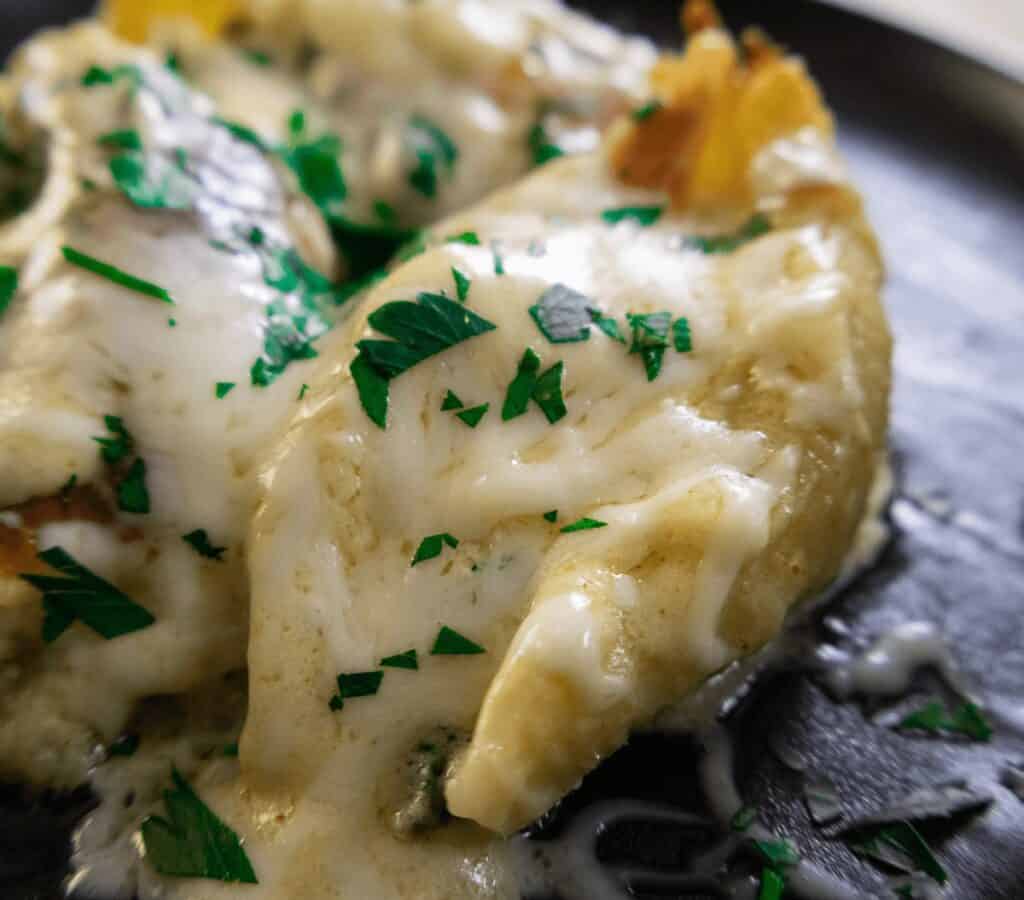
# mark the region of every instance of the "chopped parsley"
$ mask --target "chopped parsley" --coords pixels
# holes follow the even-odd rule
[[[430,653],[432,655],[474,655],[486,653],[486,649],[447,626],[442,626],[436,638]]]
[[[776,868],[795,865],[799,862],[800,858],[796,848],[785,838],[777,840],[754,840],[754,845],[772,867]]]
[[[455,413],[458,418],[471,428],[475,428],[482,419],[489,409],[490,403],[486,403]]]
[[[459,541],[448,533],[440,533],[423,538],[416,551],[410,565],[415,566],[421,562],[438,557],[446,544],[453,549],[458,547]]]
[[[495,325],[442,294],[421,292],[414,301],[395,301],[382,305],[368,316],[369,325],[394,340],[363,339],[357,343],[358,353],[350,368],[363,407],[370,419],[381,428],[386,428],[388,401],[388,385],[390,380],[429,357],[471,338],[495,329]]]
[[[621,343],[625,343],[626,341],[619,328],[618,322],[615,318],[605,315],[597,308],[592,307],[588,309],[592,322],[606,335],[610,338]]]
[[[415,115],[410,118],[406,128],[407,141],[416,159],[416,167],[409,173],[408,182],[418,192],[428,198],[435,198],[437,191],[439,169],[443,170],[450,178],[458,157],[458,148],[448,135],[437,125],[422,115]]]
[[[254,130],[242,124],[218,116],[214,116],[212,121],[224,128],[229,132],[237,139],[243,142],[251,145],[260,151],[267,152],[269,149],[263,138]]]
[[[643,227],[647,227],[657,223],[664,211],[664,205],[634,205],[607,209],[601,212],[601,216],[604,221],[610,224],[615,224],[625,221],[633,221]]]
[[[527,142],[528,148],[534,165],[539,166],[564,155],[564,151],[551,137],[548,133],[544,123],[544,116],[537,120],[528,133]]]
[[[343,709],[346,699],[376,695],[378,691],[384,674],[380,669],[366,672],[350,673],[345,673],[337,675],[337,693],[332,696],[329,702],[330,709],[336,711]]]
[[[93,437],[93,439],[101,448],[100,453],[105,462],[109,464],[115,464],[131,454],[134,448],[134,439],[124,426],[123,421],[120,417],[111,415],[104,415],[104,424],[113,437]]]
[[[66,504],[70,501],[70,496],[77,483],[78,477],[76,473],[72,473],[64,484],[60,489],[59,493],[62,503]]]
[[[0,266],[0,317],[1,319],[9,306],[17,290],[18,284],[18,273],[16,269],[8,266]]]
[[[173,304],[173,300],[168,292],[163,288],[153,283],[133,276],[111,265],[66,245],[61,248],[66,261],[123,287],[160,300],[163,302]]]
[[[935,857],[927,843],[913,825],[905,820],[891,825],[886,825],[873,830],[861,839],[850,844],[850,849],[857,854],[892,867],[906,871],[922,871],[942,886],[949,880],[947,873]]]
[[[112,147],[129,150],[142,150],[142,144],[141,137],[136,129],[120,129],[105,133],[98,138],[97,142],[104,146]]]
[[[606,522],[588,517],[583,517],[572,523],[561,528],[561,533],[570,533],[601,528],[608,526]]]
[[[449,411],[463,408],[464,404],[453,391],[448,390],[441,404],[441,411]]]
[[[663,108],[663,104],[658,100],[651,100],[631,112],[631,118],[636,122],[641,122],[648,119]]]
[[[117,739],[107,747],[107,753],[108,757],[114,756],[131,757],[137,750],[140,744],[140,738],[138,734],[125,734]]]
[[[944,732],[964,735],[981,742],[989,742],[993,729],[981,710],[974,704],[969,702],[961,705],[949,713],[941,702],[933,701],[903,718],[896,726],[898,730],[919,730],[935,734]]]
[[[771,222],[765,215],[757,213],[734,233],[728,234],[703,237],[699,236],[687,238],[684,243],[685,247],[698,250],[706,254],[713,254],[733,252],[744,244],[771,231]]]
[[[671,321],[671,314],[667,312],[645,314],[626,314],[632,331],[632,343],[628,352],[641,354],[643,360],[648,381],[654,381],[660,372],[665,351],[668,346],[668,334]]]
[[[774,869],[766,867],[762,872],[758,900],[780,900],[783,896],[785,888],[785,882],[783,876]]]
[[[504,263],[504,258],[500,250],[496,244],[492,244],[493,268],[495,276],[502,276],[506,274]]]
[[[125,512],[137,514],[148,514],[150,510],[150,498],[146,483],[146,466],[143,458],[136,458],[132,463],[127,473],[119,482],[116,487],[117,504],[119,509]]]
[[[109,170],[116,185],[133,204],[144,209],[186,209],[191,205],[194,185],[190,178],[185,174],[181,165],[175,165],[159,154],[144,154],[136,150],[129,150],[109,160]]]
[[[61,547],[54,547],[38,553],[38,559],[60,572],[62,577],[49,575],[21,574],[20,578],[42,592],[44,616],[42,631],[43,640],[48,643],[53,642],[77,619],[107,640],[148,627],[156,620],[145,608],[137,604],[113,585],[101,578],[79,563]]]
[[[479,246],[481,242],[476,231],[466,231],[447,237],[444,243],[459,243],[472,246]]]
[[[215,395],[217,399],[222,399],[235,388],[236,384],[235,382],[216,382],[215,387]]]
[[[347,195],[347,188],[339,162],[341,143],[337,135],[328,133],[312,141],[294,144],[281,150],[282,157],[289,167],[295,172],[302,190],[328,219],[339,210],[340,205]]]
[[[306,383],[303,383],[300,388],[297,398],[300,402],[304,398],[310,386]]]
[[[502,421],[507,421],[525,413],[531,399],[536,402],[550,423],[554,424],[567,413],[562,392],[562,377],[565,363],[559,361],[543,373],[539,373],[541,360],[531,348],[527,348],[518,366],[517,373],[507,390],[502,410]]]
[[[564,363],[559,361],[538,376],[532,394],[532,398],[541,409],[550,424],[554,424],[566,415],[567,411],[562,390],[562,380],[564,369]]]
[[[203,878],[232,883],[257,884],[258,880],[237,834],[207,807],[176,768],[172,768],[173,789],[163,791],[167,817],[149,816],[142,822],[141,833],[146,858],[159,873],[169,876]]]
[[[756,808],[751,806],[743,806],[734,814],[730,822],[730,828],[735,831],[740,832],[746,831],[753,823],[757,818],[758,813]]]
[[[594,320],[591,314],[592,302],[589,297],[561,283],[555,283],[544,291],[533,306],[529,307],[529,313],[545,337],[552,343],[564,343],[584,341],[589,338],[590,326]]]
[[[675,349],[679,352],[690,352],[692,349],[692,338],[688,320],[684,317],[679,317],[672,325],[673,342]]]
[[[556,522],[558,514],[558,510],[551,510],[544,513],[543,518],[550,523]]]
[[[210,540],[208,535],[205,529],[196,529],[182,536],[182,540],[194,548],[201,556],[218,561],[222,561],[223,555],[228,548],[215,546]]]
[[[419,670],[417,649],[411,649],[402,653],[383,658],[380,662],[381,667],[386,667],[413,670]]]
[[[452,267],[451,270],[455,284],[457,297],[460,302],[465,302],[468,296],[471,284],[471,280],[456,267]]]
[[[142,79],[141,71],[134,65],[126,64],[107,69],[96,65],[90,66],[79,80],[82,86],[89,87],[100,85],[109,85],[123,79],[131,81],[135,85],[141,83]]]
[[[251,48],[246,48],[241,51],[247,59],[254,64],[262,67],[266,67],[272,65],[272,59],[269,53],[262,50]]]

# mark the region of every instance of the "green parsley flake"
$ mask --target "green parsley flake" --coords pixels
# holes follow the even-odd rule
[[[254,130],[244,125],[221,117],[216,116],[211,120],[231,133],[233,137],[243,142],[251,145],[260,151],[267,152],[269,148],[263,138]]]
[[[558,514],[557,510],[551,510],[543,514],[543,518],[550,523],[556,522]]]
[[[133,204],[144,209],[188,209],[191,205],[195,185],[183,170],[184,166],[172,163],[159,154],[144,154],[133,149],[110,159],[109,170],[116,185]]]
[[[668,345],[668,333],[671,321],[671,314],[667,312],[645,314],[628,314],[627,318],[632,330],[632,342],[629,353],[641,353],[648,381],[654,381],[660,372],[665,351]]]
[[[392,225],[397,221],[398,217],[397,213],[394,207],[386,201],[381,199],[376,199],[372,205],[375,214],[382,223]]]
[[[165,68],[180,77],[181,73],[181,63],[179,55],[175,51],[171,51],[166,54],[164,61]]]
[[[590,337],[590,326],[594,320],[591,313],[592,302],[589,297],[561,283],[555,283],[544,291],[533,306],[529,307],[529,313],[545,337],[552,343],[565,343],[585,341]]]
[[[104,146],[113,147],[129,150],[142,150],[142,140],[137,130],[133,129],[121,129],[109,132],[102,135],[97,139],[98,143]]]
[[[141,834],[147,861],[160,873],[167,876],[204,878],[230,883],[257,884],[258,880],[237,834],[207,807],[176,768],[172,768],[173,789],[163,791],[167,817],[149,816],[141,823]]]
[[[756,820],[758,813],[756,808],[751,806],[743,806],[734,814],[730,822],[730,828],[735,831],[740,832],[746,831],[750,826]]]
[[[156,620],[145,608],[137,604],[113,585],[91,572],[60,547],[54,547],[38,553],[38,559],[60,572],[63,577],[47,575],[21,574],[20,578],[42,592],[44,616],[42,631],[43,640],[48,643],[53,642],[77,619],[104,638],[110,639],[148,627]]]
[[[765,867],[762,872],[760,888],[758,896],[758,900],[780,900],[783,896],[785,888],[785,882],[781,874],[770,868]]]
[[[18,273],[16,269],[8,266],[0,266],[0,318],[2,318],[17,291],[18,283]]]
[[[128,64],[116,66],[108,70],[96,65],[90,66],[80,79],[81,86],[88,87],[113,84],[117,81],[122,79],[130,81],[135,87],[142,82],[141,72],[137,66]]]
[[[771,222],[765,215],[758,213],[732,234],[687,238],[684,244],[686,248],[698,250],[706,254],[730,253],[734,251],[743,245],[771,231]]]
[[[222,399],[236,387],[236,382],[217,382],[215,385],[215,395],[217,399]]]
[[[608,523],[588,517],[583,517],[572,523],[561,528],[561,533],[572,533],[580,531],[596,529],[606,527]]]
[[[799,854],[794,846],[787,839],[777,840],[755,840],[754,844],[770,865],[776,868],[796,865],[800,860]]]
[[[152,283],[131,275],[111,265],[66,245],[61,248],[63,256],[67,262],[91,272],[96,275],[128,289],[160,300],[165,303],[174,304],[173,300],[166,290]]]
[[[304,143],[297,143],[281,151],[282,157],[297,176],[301,189],[328,218],[337,212],[347,195],[347,188],[339,162],[341,143],[335,134],[324,134],[320,138]]]
[[[471,284],[471,280],[456,267],[452,267],[451,270],[455,284],[457,297],[460,302],[465,302],[468,296]]]
[[[457,418],[458,418],[471,428],[475,428],[482,419],[489,409],[489,403],[485,403],[456,413]]]
[[[383,658],[380,662],[380,666],[410,670],[419,670],[417,649],[411,649],[402,653]]]
[[[385,674],[379,670],[364,672],[338,674],[337,679],[338,692],[329,700],[330,710],[335,711],[343,708],[346,699],[376,695]]]
[[[424,360],[470,338],[494,330],[496,326],[458,303],[441,294],[421,292],[414,301],[396,301],[384,304],[368,316],[369,326],[395,340],[364,339],[357,342],[358,354],[350,367],[364,409],[371,420],[381,428],[386,428],[389,381]]]
[[[135,514],[148,514],[150,510],[150,498],[146,483],[146,466],[144,460],[140,458],[136,458],[131,465],[125,477],[117,484],[116,491],[118,509]]]
[[[502,410],[502,420],[506,421],[524,414],[527,409],[534,390],[536,386],[541,360],[531,348],[527,348],[518,365],[517,373],[507,390]]]
[[[533,399],[541,409],[550,424],[554,424],[566,415],[567,411],[562,390],[562,380],[564,368],[564,363],[560,360],[540,375],[537,379],[532,395]]]
[[[484,648],[447,626],[442,626],[436,638],[430,653],[432,655],[474,655],[486,653]]]
[[[168,326],[172,328],[176,327],[177,323],[176,319],[172,318],[168,318]]]
[[[621,343],[626,343],[625,337],[621,334],[617,320],[612,317],[606,316],[598,309],[593,307],[588,310],[592,321],[605,335],[614,340]]]
[[[472,246],[479,246],[481,242],[476,231],[466,231],[461,233],[450,236],[445,239],[445,243],[459,243]]]
[[[123,421],[120,417],[111,415],[104,415],[104,423],[107,429],[115,437],[92,437],[94,441],[100,445],[102,458],[109,464],[115,464],[131,454],[134,448],[134,439],[124,426]]]
[[[913,825],[905,820],[891,825],[885,825],[867,834],[863,839],[850,843],[850,849],[856,854],[905,871],[922,871],[942,886],[947,883],[948,876],[945,870],[936,858],[927,843]]]
[[[631,112],[631,118],[636,122],[641,122],[648,119],[663,108],[663,104],[658,100],[651,100]]]
[[[692,349],[692,338],[688,320],[684,317],[679,317],[673,324],[672,328],[674,349],[679,352],[690,352]]]
[[[504,262],[504,258],[496,244],[492,244],[493,269],[496,276],[502,276],[506,274]]]
[[[218,561],[222,561],[223,554],[226,552],[227,548],[213,545],[205,529],[196,529],[182,536],[182,540],[192,546],[201,556]]]
[[[441,411],[447,411],[464,408],[464,404],[453,391],[448,390],[442,402]]]
[[[73,473],[60,489],[59,493],[61,501],[65,504],[69,502],[71,493],[74,489],[77,483],[78,478],[77,474]]]
[[[941,702],[933,701],[903,718],[896,727],[901,730],[919,730],[935,734],[944,732],[965,735],[979,742],[988,742],[992,735],[992,728],[981,710],[974,704],[969,702],[961,705],[949,713]]]
[[[310,386],[306,383],[303,383],[299,391],[297,398],[300,402],[304,398]]]
[[[242,52],[247,59],[254,64],[262,67],[266,67],[272,65],[272,59],[269,53],[262,50],[251,48],[245,48]]]
[[[458,547],[459,541],[448,533],[440,533],[423,538],[415,553],[410,565],[415,566],[424,561],[438,557],[441,553],[445,544],[454,549]]]
[[[450,178],[458,157],[458,148],[447,134],[437,125],[422,115],[414,115],[409,120],[406,130],[406,139],[417,161],[416,167],[409,173],[409,183],[414,189],[427,198],[435,198],[437,191],[438,171],[441,167]]]
[[[545,126],[543,116],[532,127],[529,132],[527,142],[531,157],[535,166],[539,166],[564,155],[564,151],[549,135]]]
[[[635,206],[628,206],[606,209],[601,214],[602,219],[609,224],[615,224],[625,221],[633,221],[643,227],[651,226],[659,220],[664,211],[664,206],[659,205]]]
[[[140,738],[138,734],[127,734],[120,737],[107,747],[107,753],[108,757],[118,756],[125,757],[132,757],[137,750],[140,744]]]

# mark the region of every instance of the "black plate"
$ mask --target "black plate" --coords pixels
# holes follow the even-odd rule
[[[988,745],[910,736],[874,725],[862,704],[834,702],[811,677],[795,672],[768,673],[727,724],[740,737],[737,776],[745,801],[758,806],[766,824],[800,844],[802,852],[871,896],[885,896],[881,871],[859,861],[840,841],[828,840],[810,822],[801,798],[802,775],[777,759],[796,755],[809,772],[826,772],[840,785],[850,808],[872,805],[914,786],[965,775],[995,794],[990,810],[925,832],[951,877],[947,900],[1021,900],[1024,896],[1024,804],[997,782],[1003,764],[1024,759],[1024,250],[1024,87],[980,65],[918,38],[826,7],[791,0],[786,3],[722,2],[734,26],[757,22],[807,58],[840,122],[840,137],[887,253],[890,274],[886,296],[897,340],[892,439],[898,470],[898,493],[892,509],[895,538],[879,565],[827,608],[852,630],[837,643],[855,646],[901,621],[924,618],[939,625],[952,644],[966,679],[992,713],[996,732]],[[694,769],[700,752],[690,740],[643,735],[606,762],[535,833],[539,842],[557,835],[580,810],[612,797],[642,798],[693,810],[701,805]],[[24,808],[13,789],[0,798],[0,895],[11,900],[49,900],[58,896],[68,828],[82,798]],[[601,842],[601,857],[672,870],[685,855],[693,835],[643,824],[611,831]],[[663,0],[605,3],[577,2],[626,30],[647,32],[667,44],[677,43],[676,3]],[[0,35],[19,38],[45,15],[39,2],[30,19],[0,12]]]

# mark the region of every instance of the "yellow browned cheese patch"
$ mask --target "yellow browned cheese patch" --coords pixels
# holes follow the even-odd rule
[[[151,25],[159,19],[189,17],[210,36],[218,35],[239,10],[239,0],[143,0],[106,0],[103,10],[103,17],[118,36],[136,43],[143,43],[149,35]]]

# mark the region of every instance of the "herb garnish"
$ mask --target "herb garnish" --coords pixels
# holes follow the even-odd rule
[[[864,839],[850,844],[850,849],[857,854],[904,871],[923,871],[941,885],[948,881],[947,874],[921,835],[909,822],[904,821],[891,825],[887,825],[870,832]]]
[[[762,871],[758,900],[779,900],[783,897],[785,886],[785,882],[783,876],[773,868],[765,867]]]
[[[411,649],[402,653],[383,658],[380,662],[380,666],[412,670],[418,670],[418,655],[416,649]]]
[[[116,491],[118,509],[123,511],[136,514],[148,514],[150,510],[150,498],[145,479],[146,475],[146,466],[143,458],[135,458],[124,478],[117,484]]]
[[[131,757],[137,750],[140,744],[140,738],[138,734],[125,734],[118,738],[113,742],[107,746],[106,750],[108,757],[114,756]]]
[[[184,171],[182,166],[173,164],[159,154],[144,154],[135,150],[130,150],[110,159],[109,169],[116,185],[133,204],[144,209],[187,209],[191,204],[194,184]]]
[[[415,115],[410,118],[406,129],[407,139],[417,161],[417,165],[409,174],[409,184],[425,197],[434,198],[437,192],[438,171],[441,167],[450,177],[458,157],[458,149],[449,136],[437,125],[422,115]]]
[[[224,128],[231,133],[234,137],[243,142],[251,145],[261,151],[266,152],[270,149],[262,136],[252,129],[240,123],[229,120],[215,115],[212,120],[214,123]]]
[[[764,214],[756,214],[735,232],[731,234],[702,237],[690,237],[685,240],[684,245],[689,248],[699,250],[706,254],[712,254],[733,252],[744,244],[771,231],[771,222]]]
[[[66,261],[126,288],[160,300],[166,303],[174,304],[173,300],[166,290],[152,283],[131,275],[111,265],[65,245],[61,249]]]
[[[572,523],[561,528],[561,533],[570,533],[587,530],[602,528],[607,526],[606,522],[588,517],[583,517]]]
[[[48,575],[22,574],[18,576],[42,592],[44,615],[42,634],[43,640],[48,643],[53,642],[77,619],[108,640],[149,626],[156,620],[145,608],[137,604],[113,585],[93,573],[60,547],[54,547],[38,553],[38,559],[60,572],[62,577]]]
[[[299,392],[297,396],[297,400],[301,401],[304,397],[309,389],[309,385],[307,383],[303,383],[300,388]]]
[[[375,695],[378,691],[383,678],[384,673],[379,670],[365,672],[351,673],[345,673],[337,675],[337,693],[332,696],[329,702],[330,709],[336,711],[343,708],[346,699]]]
[[[466,231],[461,233],[447,237],[444,243],[459,243],[474,246],[479,246],[481,242],[476,231]]]
[[[410,565],[415,566],[421,562],[435,558],[440,555],[445,544],[454,549],[458,547],[459,541],[447,532],[431,535],[423,538],[415,553]]]
[[[668,333],[672,315],[666,312],[644,314],[626,314],[632,331],[632,342],[629,353],[641,353],[648,381],[654,381],[660,372],[665,351],[668,345]]]
[[[464,404],[453,391],[448,390],[442,402],[441,411],[447,411],[464,408]]]
[[[358,353],[350,367],[364,409],[371,420],[381,428],[386,428],[388,401],[388,384],[390,380],[429,357],[471,338],[495,329],[495,325],[441,294],[421,292],[414,301],[396,301],[384,304],[369,315],[368,325],[395,340],[364,339],[357,343]]]
[[[489,402],[455,413],[458,418],[471,428],[475,428],[489,409]]]
[[[535,166],[539,166],[564,155],[564,151],[549,135],[544,123],[544,118],[542,115],[530,129],[527,140],[528,148]]]
[[[215,395],[217,399],[222,399],[236,386],[236,382],[216,382],[215,387]]]
[[[502,411],[503,422],[524,414],[531,399],[536,402],[552,425],[567,413],[562,392],[561,383],[564,365],[561,360],[539,375],[541,360],[531,348],[527,348],[517,368],[517,374],[507,389]]]
[[[60,489],[59,494],[62,503],[67,504],[70,500],[70,496],[76,485],[78,480],[78,477],[76,473],[72,473],[64,484]]]
[[[634,205],[607,209],[601,212],[602,219],[609,224],[615,224],[625,221],[633,221],[643,227],[647,227],[656,223],[664,212],[664,206],[658,205]]]
[[[545,337],[552,343],[564,343],[584,341],[588,339],[590,332],[589,327],[594,320],[591,314],[592,302],[589,297],[561,283],[555,283],[544,291],[535,304],[529,307],[529,313]]]
[[[243,55],[252,63],[259,66],[264,67],[272,65],[272,59],[269,53],[262,50],[250,48],[244,48],[242,51]]]
[[[640,122],[644,121],[663,108],[663,104],[658,100],[652,100],[633,110],[630,115],[633,121]]]
[[[258,880],[237,834],[207,807],[176,768],[172,768],[173,789],[164,791],[164,800],[168,818],[149,816],[142,822],[141,831],[146,857],[156,870],[163,875],[212,879],[230,883],[257,884]]]
[[[692,337],[688,320],[684,317],[679,317],[672,326],[674,348],[679,352],[690,352],[692,349]]]
[[[212,544],[205,529],[196,529],[182,536],[182,540],[191,546],[202,556],[222,562],[222,558],[227,549],[226,547],[219,547]]]
[[[756,808],[751,806],[743,806],[734,814],[730,822],[730,828],[735,831],[742,832],[747,830],[750,826],[756,820],[758,813]]]
[[[532,398],[541,409],[550,424],[554,424],[566,415],[567,411],[562,391],[562,379],[564,368],[564,363],[559,361],[538,376],[532,394]]]
[[[431,655],[475,655],[485,653],[486,649],[447,626],[442,626],[430,651]]]
[[[101,145],[129,150],[142,150],[142,144],[141,138],[137,130],[129,128],[130,129],[121,129],[108,132],[98,137],[97,142]]]
[[[981,710],[975,704],[968,702],[957,707],[950,713],[940,701],[933,701],[903,718],[895,727],[900,730],[919,730],[931,733],[945,732],[965,735],[977,741],[986,742],[990,740],[993,729]]]
[[[18,273],[16,269],[8,266],[0,266],[0,318],[2,318],[17,290],[18,284]]]
[[[543,518],[550,523],[553,523],[557,520],[558,512],[557,510],[551,510],[544,513]]]
[[[453,266],[451,270],[455,284],[457,297],[460,302],[465,302],[468,296],[471,284],[471,280],[457,268]]]
[[[108,431],[112,433],[115,437],[92,437],[93,441],[100,445],[100,453],[106,463],[115,464],[131,453],[134,448],[134,440],[124,425],[121,417],[110,415],[104,415],[104,423]]]
[[[796,865],[800,858],[796,848],[785,838],[777,840],[754,840],[754,844],[770,865],[777,868],[779,867]]]
[[[142,82],[141,72],[137,66],[129,64],[115,66],[109,70],[96,65],[90,66],[80,79],[80,83],[86,87],[111,84],[121,79],[126,79],[131,81],[136,85]]]
[[[594,307],[590,307],[588,311],[591,317],[592,322],[606,335],[616,341],[622,343],[626,342],[625,338],[620,332],[617,320],[611,316],[606,316],[598,309]]]
[[[347,187],[339,163],[341,143],[337,135],[328,133],[312,141],[294,144],[281,150],[282,158],[296,174],[301,188],[328,219],[339,211],[340,205],[347,195]]]
[[[497,244],[492,242],[493,271],[496,276],[502,276],[506,274],[504,263],[504,258]]]

